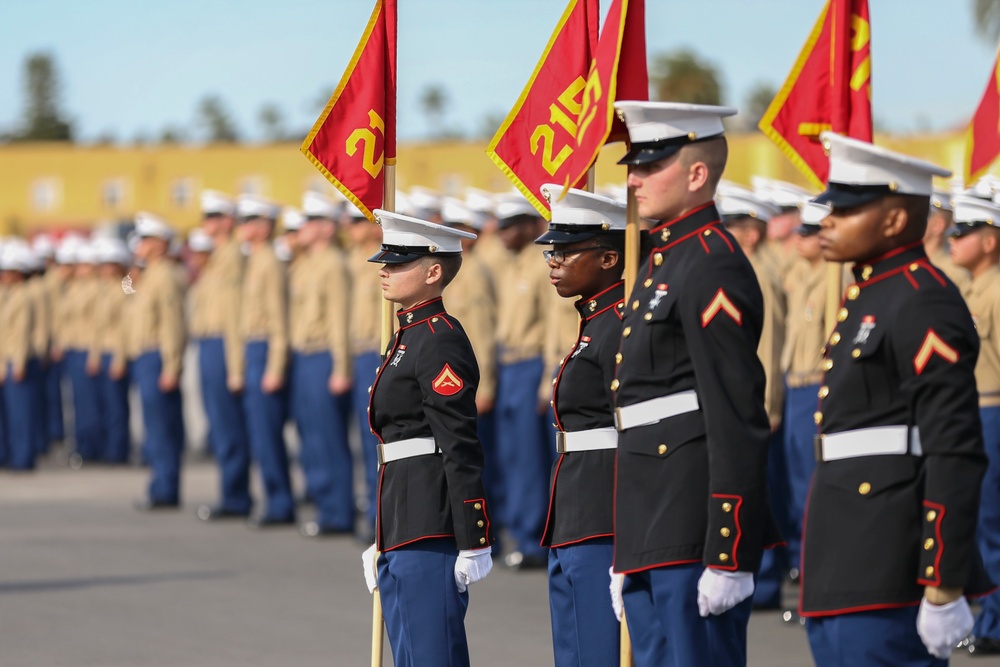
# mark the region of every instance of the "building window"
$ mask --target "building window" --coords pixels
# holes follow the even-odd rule
[[[170,191],[170,202],[173,207],[179,209],[185,209],[189,207],[193,200],[194,184],[192,179],[188,178],[176,180],[172,185]]]
[[[104,209],[115,211],[119,209],[123,206],[125,198],[125,186],[122,178],[106,181],[101,188],[101,204]]]
[[[39,179],[32,183],[30,191],[31,203],[33,210],[40,212],[50,212],[56,209],[59,198],[59,193],[60,189],[57,179],[51,178]]]

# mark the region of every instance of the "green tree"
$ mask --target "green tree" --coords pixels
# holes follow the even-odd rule
[[[1000,35],[1000,0],[972,0],[972,8],[976,32],[978,36],[989,42],[996,42]]]
[[[61,85],[54,58],[50,53],[40,52],[28,55],[24,65],[24,82],[25,102],[21,130],[13,138],[22,141],[73,141],[73,133],[71,124],[64,116],[60,108]]]
[[[235,143],[239,141],[239,132],[233,120],[221,99],[213,94],[205,97],[200,101],[196,110],[197,125],[205,132],[206,140],[210,143]]]
[[[739,116],[745,129],[752,130],[757,127],[761,119],[777,93],[777,89],[768,82],[757,82],[750,89],[747,94],[743,105],[740,109]]]
[[[181,143],[185,140],[185,134],[183,130],[171,124],[169,124],[162,129],[158,139],[160,144],[169,145],[173,145]]]
[[[717,105],[722,103],[722,91],[718,73],[713,65],[700,59],[693,51],[682,49],[677,51],[654,56],[650,70],[651,89],[656,100]]]
[[[267,103],[262,107],[258,113],[258,121],[263,131],[263,135],[266,141],[270,143],[276,143],[286,140],[287,136],[283,114],[277,105],[273,103]]]
[[[444,134],[444,116],[449,102],[446,90],[439,84],[430,84],[421,92],[419,100],[419,106],[427,118],[431,138],[442,138]]]

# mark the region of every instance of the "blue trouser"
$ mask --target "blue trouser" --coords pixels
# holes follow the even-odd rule
[[[807,619],[807,633],[816,667],[946,667],[949,661],[936,658],[929,654],[917,632],[916,623],[919,606],[871,611]]]
[[[101,361],[101,372],[98,379],[100,387],[100,397],[106,428],[106,439],[103,446],[101,460],[114,463],[128,463],[131,448],[130,425],[130,411],[128,391],[129,383],[127,371],[120,379],[115,379],[110,376],[111,354],[103,354]]]
[[[548,490],[551,454],[549,450],[555,445],[547,443],[543,419],[538,413],[538,389],[544,369],[541,357],[510,364],[499,364],[496,410],[496,440],[501,479],[505,486],[506,510],[501,519],[517,542],[518,549],[527,556],[546,557],[546,551],[539,543],[544,527],[548,504]]]
[[[819,384],[794,388],[786,387],[786,392],[783,424],[785,461],[788,474],[788,531],[785,535],[790,568],[800,569],[801,532],[810,482],[815,465],[814,437],[817,431],[813,415],[817,409]]]
[[[977,536],[979,548],[988,573],[993,582],[1000,582],[1000,407],[982,407],[980,411],[983,428],[985,450],[988,458],[988,467],[982,483]],[[1000,641],[1000,589],[981,600],[982,608],[973,629],[973,634],[977,637],[985,637]]]
[[[723,614],[706,618],[700,617],[697,602],[697,583],[704,569],[703,564],[695,563],[653,569],[626,576],[623,588],[623,599],[636,667],[729,667],[746,665],[747,625],[752,607],[752,597]]]
[[[9,429],[10,425],[4,400],[0,400],[0,466],[7,466],[10,457],[9,438]]]
[[[132,373],[139,390],[145,434],[145,448],[151,473],[151,481],[149,487],[149,499],[154,502],[179,503],[179,490],[181,459],[185,441],[181,394],[179,389],[163,392],[159,387],[159,381],[162,371],[162,359],[158,350],[141,354],[132,364]]]
[[[470,594],[458,592],[454,571],[458,551],[453,539],[432,539],[419,541],[382,554],[378,558],[378,583],[386,628],[392,650],[395,667],[468,667],[470,660],[464,622]]]
[[[43,426],[40,416],[38,401],[39,396],[38,387],[41,381],[41,368],[37,359],[29,359],[25,366],[23,380],[15,381],[12,376],[12,364],[8,363],[6,371],[7,375],[3,387],[3,400],[7,417],[8,468],[26,471],[34,468],[38,444],[38,432]]]
[[[266,368],[268,345],[267,341],[253,341],[246,344],[246,356],[244,406],[251,450],[260,470],[267,498],[267,507],[263,518],[280,521],[294,520],[295,508],[291,485],[287,453],[283,433],[287,412],[287,384],[274,393],[264,393],[261,384]]]
[[[788,509],[789,503],[789,491],[788,474],[783,443],[783,426],[770,435],[768,454],[768,483],[770,503],[777,525],[783,536],[794,531]],[[788,566],[788,549],[784,546],[776,546],[763,552],[753,599],[755,608],[778,609],[782,604],[781,589]]]
[[[620,626],[614,614],[609,587],[610,582],[609,571],[613,557],[613,542],[611,538],[599,538],[568,546],[549,549],[549,594],[555,667],[603,667],[616,665],[620,652]]]
[[[88,351],[73,349],[65,352],[65,361],[68,374],[70,378],[73,396],[75,452],[84,460],[97,460],[103,448],[104,431],[99,398],[100,386],[97,377],[89,375],[86,370]]]
[[[45,397],[45,419],[46,427],[45,431],[47,442],[62,441],[65,436],[62,399],[62,379],[65,372],[65,361],[53,361],[45,368],[45,385],[44,389]]]
[[[199,367],[204,407],[209,423],[209,445],[220,471],[220,509],[239,514],[249,513],[252,505],[249,489],[250,463],[250,446],[246,429],[242,396],[229,390],[223,338],[216,337],[199,340]]]
[[[314,503],[317,511],[316,521],[321,527],[349,531],[353,529],[354,517],[353,476],[352,461],[346,428],[335,396],[329,392],[329,381],[335,364],[330,351],[310,354],[293,353],[290,378],[290,406],[300,437],[304,475],[306,483],[307,494]]]
[[[375,525],[377,509],[377,480],[378,464],[377,451],[378,439],[371,432],[368,419],[368,410],[370,397],[369,390],[374,383],[381,363],[379,352],[367,352],[353,356],[354,376],[351,393],[352,404],[360,440],[369,505],[367,515],[371,527]]]

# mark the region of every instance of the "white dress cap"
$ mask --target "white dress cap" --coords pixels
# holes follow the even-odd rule
[[[965,190],[963,194],[967,194],[973,196],[985,199],[992,199],[1000,194],[1000,178],[992,174],[985,174],[972,185],[969,189]]]
[[[187,245],[192,252],[208,253],[214,251],[214,242],[212,238],[200,228],[196,228],[188,235]]]
[[[409,188],[408,195],[409,201],[412,208],[410,214],[418,218],[429,218],[441,214],[442,202],[442,198],[440,194],[428,188],[417,186]],[[398,201],[397,203],[397,210],[399,210]]]
[[[729,188],[717,194],[716,203],[719,212],[722,216],[731,218],[748,217],[758,219],[764,222],[768,222],[774,217],[780,214],[781,210],[773,204],[760,198],[750,191],[740,188]]]
[[[958,195],[952,198],[953,216],[953,221],[956,226],[965,226],[975,228],[989,226],[1000,226],[1000,204],[974,196],[964,195]]]
[[[424,256],[439,254],[460,254],[462,250],[461,240],[478,238],[475,234],[401,214],[377,209],[374,212],[376,221],[382,228],[382,247],[379,253],[368,260],[372,262],[394,264],[409,262]]]
[[[56,246],[51,236],[47,234],[39,234],[32,239],[31,246],[32,249],[38,257],[45,259],[50,259],[54,257]]]
[[[760,199],[769,202],[782,209],[799,208],[814,196],[810,192],[794,184],[783,181],[754,176],[751,180],[754,194]]]
[[[441,215],[443,224],[450,225],[454,225],[459,224],[468,226],[478,230],[482,228],[481,220],[466,204],[463,200],[453,197],[446,197],[442,199],[441,208]]]
[[[8,271],[15,271],[24,273],[36,270],[38,265],[37,258],[27,243],[20,239],[12,239],[9,241],[5,242],[0,250],[0,269]]]
[[[543,184],[539,190],[549,203],[552,215],[547,232],[534,241],[539,244],[574,243],[584,241],[599,233],[616,232],[624,232],[626,225],[626,204],[604,196],[573,188],[568,189],[563,197],[563,186],[555,184]]]
[[[731,107],[670,102],[627,101],[617,101],[614,106],[627,128],[631,145],[629,152],[618,164],[644,164],[670,157],[685,145],[725,134],[722,118],[735,115],[739,110]]]
[[[519,193],[504,193],[496,196],[495,210],[495,215],[502,227],[504,222],[516,217],[523,216],[539,217],[538,212],[533,205],[529,202]]]
[[[236,213],[237,217],[242,219],[263,218],[272,221],[276,221],[279,214],[280,208],[277,204],[255,195],[244,194],[237,197],[236,208]]]
[[[174,230],[163,219],[148,212],[141,211],[136,213],[135,218],[135,231],[138,236],[144,238],[150,237],[163,239],[170,241],[174,236]]]
[[[76,256],[77,264],[97,264],[100,262],[98,254],[98,249],[93,241],[87,241],[80,244],[76,251]]]
[[[302,213],[308,218],[321,218],[335,220],[340,217],[344,200],[336,202],[324,195],[313,191],[308,191],[303,194],[302,201]]]
[[[831,206],[819,203],[811,199],[803,203],[801,207],[801,225],[804,227],[814,227],[818,228],[821,223],[831,213]]]
[[[97,257],[97,262],[104,264],[116,264],[122,266],[129,266],[132,262],[132,256],[125,242],[119,238],[115,237],[103,237],[94,241],[92,245]]]
[[[933,208],[943,211],[952,211],[952,194],[942,190],[934,189],[931,195],[930,203]]]
[[[233,199],[224,193],[214,190],[203,190],[201,193],[201,211],[203,216],[222,215],[228,216],[233,214],[235,207]]]
[[[77,250],[84,242],[83,238],[75,234],[71,234],[63,237],[57,247],[55,257],[58,264],[75,264],[77,261]]]
[[[847,208],[860,205],[890,194],[928,196],[933,193],[932,180],[933,176],[950,177],[952,172],[934,164],[862,141],[823,131],[820,137],[829,154],[830,162],[827,190],[818,197],[820,203],[829,203],[833,206]]]
[[[286,231],[300,231],[307,219],[301,210],[289,206],[283,209],[281,218],[282,226]]]

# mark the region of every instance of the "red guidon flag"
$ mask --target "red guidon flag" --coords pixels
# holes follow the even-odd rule
[[[820,132],[830,131],[865,141],[872,141],[870,28],[868,0],[828,0],[783,86],[769,106],[759,124],[759,128],[788,156],[800,171],[819,189],[825,186],[829,168],[828,159],[819,140]]]
[[[613,103],[617,100],[648,100],[648,77],[646,56],[644,0],[612,0],[599,40],[595,57],[590,67],[577,124],[576,145],[565,167],[564,188],[581,180],[596,160],[601,149],[609,140],[619,140],[627,137],[624,126],[615,116]]]
[[[396,59],[397,25],[396,0],[377,0],[363,36],[338,86],[301,147],[301,151],[324,175],[336,187],[370,219],[374,221],[373,210],[383,205],[384,165],[395,164],[396,148]]]
[[[970,184],[981,176],[989,167],[1000,152],[1000,52],[998,52],[986,89],[967,131],[966,142],[966,165],[965,182]]]
[[[539,188],[546,183],[561,182],[565,164],[573,151],[577,129],[576,123],[586,80],[597,42],[598,26],[598,0],[570,0],[532,75],[516,103],[491,141],[487,150],[488,156],[547,220],[551,213]]]

